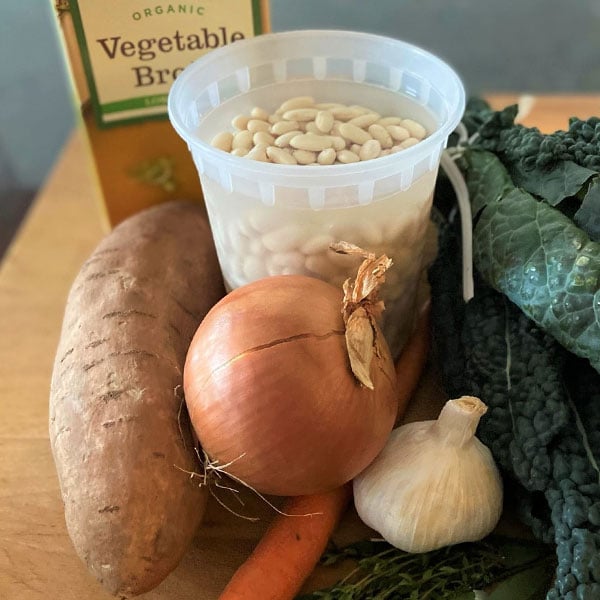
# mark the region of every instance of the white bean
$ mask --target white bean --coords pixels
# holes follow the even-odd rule
[[[252,254],[256,256],[261,256],[266,254],[266,249],[263,245],[260,237],[255,237],[250,240],[249,251]]]
[[[337,151],[345,149],[347,144],[345,139],[343,137],[335,135],[336,136],[331,136],[331,140],[332,144],[331,147],[335,149]]]
[[[316,160],[317,156],[316,152],[312,151],[304,150],[293,150],[292,155],[296,160],[298,164],[306,165],[314,163]]]
[[[275,138],[270,134],[266,131],[257,131],[253,137],[253,141],[254,145],[263,145],[270,146],[274,144]]]
[[[299,125],[297,121],[287,121],[283,120],[274,124],[271,128],[271,133],[277,136],[287,133],[291,131],[297,130]]]
[[[249,255],[244,258],[243,272],[248,281],[252,281],[259,279],[268,275],[268,273],[265,262],[262,258],[257,257],[253,255]]]
[[[212,146],[217,148],[226,152],[230,152],[232,148],[233,136],[232,132],[221,132],[212,138],[211,143]]]
[[[247,125],[247,129],[253,133],[255,133],[259,131],[263,131],[268,132],[272,126],[268,122],[263,120],[257,119],[250,119]]]
[[[409,132],[411,137],[421,140],[425,138],[427,134],[426,129],[419,123],[411,119],[402,119],[401,126],[405,128]]]
[[[246,147],[239,147],[231,150],[231,154],[239,157],[243,157],[247,155],[249,151],[250,150]]]
[[[283,117],[275,113],[268,117],[267,121],[273,125],[283,121]]]
[[[258,231],[260,233],[265,233],[275,228],[280,223],[280,216],[278,213],[271,210],[258,209],[249,213],[246,218],[246,222],[251,226],[254,231]]]
[[[319,112],[318,109],[312,108],[297,108],[299,109],[289,110],[283,113],[283,118],[286,120],[302,122],[305,122],[314,120]]]
[[[253,134],[247,130],[243,130],[236,133],[233,138],[232,145],[232,149],[243,148],[250,149],[252,146],[252,140]]]
[[[330,165],[334,163],[336,159],[336,148],[328,148],[318,153],[317,160],[318,164],[325,165]]]
[[[409,138],[410,134],[404,127],[397,125],[391,125],[387,127],[387,130],[393,139],[399,142],[401,142]]]
[[[399,125],[402,121],[402,119],[398,117],[386,117],[379,119],[377,123],[385,127],[389,126],[390,125]]]
[[[245,158],[262,162],[268,162],[266,151],[267,147],[263,145],[257,145],[252,148],[245,156]]]
[[[419,143],[420,140],[414,137],[409,137],[409,138],[401,142],[399,145],[401,149],[405,149],[413,146]]]
[[[290,251],[299,247],[304,241],[305,236],[303,229],[294,224],[288,224],[264,234],[262,240],[266,248],[272,252],[280,253]]]
[[[337,160],[341,163],[347,164],[361,161],[358,155],[350,150],[339,150],[336,156]]]
[[[280,105],[279,110],[284,113],[290,110],[301,108],[309,107],[313,106],[315,102],[313,97],[309,96],[299,96],[288,99]]]
[[[296,251],[291,251],[287,252],[284,252],[272,254],[269,260],[271,266],[278,268],[280,272],[284,269],[289,269],[293,272],[299,272],[303,270],[305,258],[304,255]]]
[[[314,151],[319,152],[332,146],[332,139],[328,136],[320,136],[309,133],[301,134],[294,137],[290,140],[290,145],[297,149]]]
[[[275,146],[269,146],[266,150],[266,155],[272,162],[277,164],[296,165],[298,161],[291,154],[287,152],[283,149]]]
[[[282,269],[283,268],[273,264],[271,260],[268,257],[267,262],[267,272],[269,276],[274,276],[282,274],[281,271]]]
[[[313,133],[317,135],[322,135],[323,132],[318,128],[315,121],[309,121],[305,123],[304,130],[309,133]]]
[[[364,113],[356,108],[352,108],[347,106],[343,106],[338,108],[332,108],[331,111],[335,119],[342,121],[348,121],[359,116]]]
[[[387,149],[391,148],[393,144],[392,138],[386,128],[380,124],[374,123],[368,127],[368,131],[373,138],[379,141],[382,148]]]
[[[268,112],[264,109],[260,107],[254,107],[251,111],[251,117],[265,121],[268,121],[269,116],[270,116]]]
[[[364,143],[370,139],[372,139],[369,133],[358,127],[349,123],[343,123],[339,126],[339,130],[342,137],[354,143],[360,144]]]
[[[326,111],[320,110],[315,119],[315,123],[317,128],[323,133],[329,133],[333,127],[334,121],[334,116],[330,111]]]
[[[333,102],[315,103],[313,96],[297,96],[284,101],[274,113],[270,115],[263,107],[253,106],[249,116],[241,114],[232,118],[232,126],[238,131],[234,133],[226,132],[215,135],[211,141],[213,146],[237,156],[246,156],[251,159],[282,164],[322,165],[343,164],[369,160],[397,152],[416,144],[428,134],[425,127],[413,119],[392,116],[384,117],[369,108],[358,105],[349,105]]]
[[[373,112],[372,110],[361,105],[353,104],[354,105],[350,105],[350,108],[355,110],[359,112],[361,114],[365,114]]]
[[[356,126],[360,128],[366,128],[378,121],[382,116],[374,112],[370,112],[365,114],[361,115],[350,120],[348,123]]]
[[[234,128],[239,130],[241,131],[246,129],[247,127],[248,121],[251,119],[247,116],[243,115],[237,115],[237,116],[233,118],[232,123],[231,123]]]
[[[234,224],[229,231],[228,239],[229,239],[231,248],[234,254],[240,256],[244,256],[248,252],[250,243],[250,239],[245,235],[240,232]]]
[[[332,135],[341,137],[341,135],[339,129],[340,125],[344,122],[335,119],[332,127],[330,131],[331,136]]]
[[[371,139],[364,143],[360,149],[358,154],[361,161],[371,160],[378,157],[380,154],[382,149],[379,141],[375,139]]]
[[[326,103],[328,102],[325,103],[319,103],[315,104],[315,108],[317,108],[320,110],[329,110],[335,108],[340,108],[346,106],[340,103],[332,102]]]
[[[276,138],[274,144],[279,147],[282,148],[286,147],[290,145],[290,141],[295,137],[303,133],[299,130],[293,130],[281,135]]]

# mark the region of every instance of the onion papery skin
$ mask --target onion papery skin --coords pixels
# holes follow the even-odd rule
[[[393,361],[382,335],[378,335],[380,356],[374,358],[371,368],[374,391],[362,386],[352,374],[345,344],[341,290],[317,279],[298,275],[284,275],[265,278],[232,291],[209,311],[192,340],[184,368],[184,391],[189,414],[202,448],[216,467],[229,465],[223,470],[260,493],[287,496],[317,493],[332,489],[350,480],[369,465],[385,444],[397,415],[396,381]]]

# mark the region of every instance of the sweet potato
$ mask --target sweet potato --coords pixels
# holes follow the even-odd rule
[[[203,515],[207,492],[184,472],[199,470],[182,395],[182,370],[187,349],[198,324],[212,305],[225,293],[210,231],[199,206],[183,202],[166,204],[143,211],[120,224],[99,245],[75,279],[69,295],[51,383],[50,402],[50,439],[65,509],[67,527],[77,553],[106,588],[119,597],[131,597],[154,588],[175,568],[191,541]]]

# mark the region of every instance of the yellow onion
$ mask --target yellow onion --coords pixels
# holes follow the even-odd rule
[[[359,382],[352,371],[345,339],[345,324],[342,315],[343,296],[340,290],[320,280],[300,275],[285,275],[264,278],[233,291],[215,305],[202,322],[191,343],[184,370],[184,390],[191,421],[204,451],[213,465],[261,493],[277,495],[298,495],[326,491],[349,481],[366,467],[382,449],[394,424],[397,411],[396,383],[393,362],[383,337],[376,327],[370,373],[373,390]]]

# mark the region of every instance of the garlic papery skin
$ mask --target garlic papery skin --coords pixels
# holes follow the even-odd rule
[[[420,553],[463,542],[480,540],[494,529],[502,513],[503,493],[501,477],[489,449],[474,436],[479,420],[488,408],[477,397],[465,396],[446,402],[437,420],[410,423],[393,430],[384,449],[366,469],[354,479],[353,486],[355,506],[362,521],[376,531],[391,544],[405,552]]]

